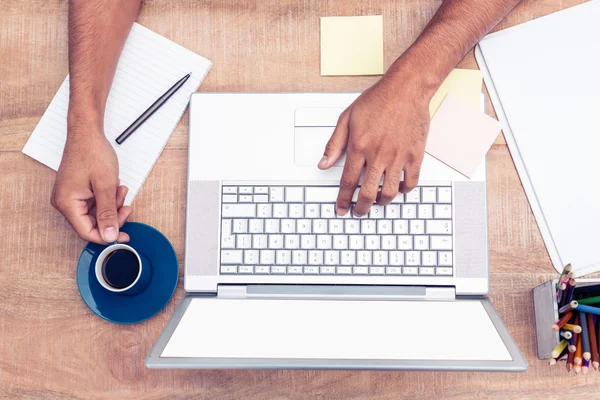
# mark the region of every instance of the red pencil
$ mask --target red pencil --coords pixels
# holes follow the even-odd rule
[[[570,311],[563,315],[552,327],[553,331],[557,331],[569,321],[573,315],[573,312]]]
[[[586,316],[588,327],[588,332],[590,345],[591,359],[591,364],[596,371],[600,365],[600,361],[598,351],[598,346],[596,334],[596,330],[594,324],[594,320],[593,315],[588,313]]]

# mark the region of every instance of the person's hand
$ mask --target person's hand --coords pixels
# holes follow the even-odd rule
[[[82,239],[101,244],[109,243],[114,241],[125,242],[129,241],[129,236],[119,230],[133,210],[128,206],[123,206],[128,188],[119,185],[118,170],[118,160],[114,150],[100,129],[94,127],[84,126],[73,127],[69,126],[69,133],[62,159],[56,178],[51,200],[52,205],[65,216],[73,228]]]
[[[366,215],[375,201],[382,205],[387,205],[396,197],[399,191],[407,193],[416,187],[424,154],[430,119],[428,109],[429,99],[417,84],[402,80],[399,84],[390,82],[384,77],[376,84],[360,95],[340,116],[336,127],[325,149],[324,155],[318,166],[321,169],[327,169],[334,165],[346,148],[346,160],[340,182],[340,187],[336,205],[337,215],[344,215],[350,210],[352,198],[360,179],[364,166],[365,172],[353,213],[358,216]],[[379,185],[383,175],[383,184],[379,192]],[[402,172],[405,176],[401,182]]]

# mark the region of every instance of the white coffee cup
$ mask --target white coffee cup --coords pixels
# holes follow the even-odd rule
[[[130,246],[125,244],[116,243],[108,246],[99,254],[95,264],[95,271],[96,277],[101,286],[107,290],[115,293],[128,294],[135,292],[137,292],[142,289],[147,285],[149,278],[149,271],[144,271],[144,266],[141,258],[137,251]],[[104,277],[103,273],[103,269],[106,258],[112,253],[118,250],[128,250],[136,256],[139,267],[138,269],[138,273],[134,281],[126,287],[122,288],[115,288],[108,283]]]

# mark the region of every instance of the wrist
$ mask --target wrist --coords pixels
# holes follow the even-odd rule
[[[69,104],[69,106],[67,118],[68,138],[72,138],[74,135],[78,136],[95,136],[100,135],[104,136],[103,131],[103,115],[93,108],[83,107]]]

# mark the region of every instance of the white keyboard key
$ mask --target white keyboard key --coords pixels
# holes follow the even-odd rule
[[[253,201],[253,196],[251,195],[239,195],[239,202],[242,203],[252,203]]]
[[[249,221],[249,227],[248,229],[249,233],[263,233],[264,226],[264,220],[260,219],[253,219]]]
[[[417,275],[418,273],[418,268],[416,267],[403,267],[403,275]]]
[[[270,189],[269,198],[270,202],[274,203],[279,202],[283,202],[284,200],[284,191],[283,187],[271,187]]]
[[[405,253],[406,257],[406,263],[404,263],[408,266],[416,266],[420,265],[420,252],[418,251],[408,251]]]
[[[257,235],[253,235],[252,238],[253,242],[252,247],[256,249],[266,249],[268,244],[268,236],[264,234],[259,234]]]
[[[449,275],[449,276],[453,274],[452,269],[453,268],[447,267],[437,267],[436,270],[436,275]]]
[[[452,252],[450,251],[442,251],[438,252],[438,265],[441,266],[452,266],[453,264]]]
[[[320,274],[331,275],[331,274],[335,274],[335,267],[329,266],[322,266],[324,267],[320,267]]]
[[[259,194],[253,196],[253,201],[256,203],[267,203],[269,200],[269,196],[266,194]]]
[[[316,248],[316,236],[314,235],[301,235],[301,248],[303,249],[312,250]]]
[[[247,233],[248,231],[248,220],[246,219],[234,219],[232,223],[232,232],[235,233]]]
[[[269,274],[269,267],[267,266],[255,266],[255,273],[258,274]]]
[[[374,235],[369,235],[365,237],[365,248],[369,250],[376,250],[380,249],[380,236]]]
[[[308,262],[308,252],[305,250],[296,250],[292,251],[292,264],[297,265],[306,265]]]
[[[348,236],[344,235],[333,235],[333,249],[342,250],[348,249]]]
[[[331,235],[317,235],[317,249],[331,249],[332,247],[332,239]]]
[[[235,186],[223,186],[223,190],[222,188],[223,194],[237,194],[237,187]]]
[[[406,234],[408,234],[408,227],[409,225],[408,220],[394,220],[393,223],[393,233],[397,235]]]
[[[425,236],[422,235],[418,236],[414,236],[414,249],[417,250],[428,250],[429,248],[429,236]]]
[[[305,199],[304,198],[304,188],[302,187],[297,186],[293,186],[291,187],[286,187],[285,190],[285,201],[288,203],[304,203]]]
[[[241,249],[248,249],[252,248],[252,235],[246,234],[238,234],[236,238],[236,248]]]
[[[343,275],[352,273],[352,267],[338,266],[336,270],[337,274]]]
[[[243,251],[241,250],[222,250],[221,253],[221,264],[233,264],[237,265],[243,263]]]
[[[434,251],[425,251],[423,252],[422,253],[422,263],[420,263],[424,266],[436,266],[437,264],[437,253]]]
[[[357,265],[364,265],[368,266],[372,265],[372,252],[370,251],[358,251],[357,254]]]
[[[368,274],[368,267],[354,267],[353,269],[353,273],[357,275],[361,275],[366,274],[364,275]]]
[[[421,202],[424,203],[436,203],[436,199],[437,197],[436,192],[436,188],[434,187],[421,187],[421,195],[422,193]]]
[[[321,218],[335,218],[335,204],[322,204],[321,207]]]
[[[419,203],[420,201],[420,188],[418,187],[406,194],[406,197],[405,202],[408,203]]]
[[[240,265],[238,268],[238,273],[243,274],[253,274],[254,272],[254,266],[244,265]]]
[[[296,226],[297,224],[296,229],[297,233],[311,233],[312,224],[310,220],[306,219],[302,219],[297,221]]]
[[[269,235],[269,246],[267,246],[271,249],[282,249],[284,244],[283,241],[283,235],[275,234],[271,235]]]
[[[395,250],[397,247],[397,241],[396,236],[390,235],[383,235],[385,236],[381,236],[381,248],[385,250]]]
[[[248,265],[252,265],[260,263],[259,262],[259,250],[249,249],[251,250],[244,250],[244,264]]]
[[[315,266],[304,266],[303,269],[304,270],[304,274],[309,274],[314,275],[319,274],[319,267]]]
[[[256,204],[224,204],[222,208],[222,213],[221,218],[252,218],[256,217]]]
[[[227,194],[229,195],[223,195],[223,203],[237,203],[238,197],[237,195]]]
[[[451,236],[441,235],[435,235],[431,236],[431,249],[434,250],[452,250],[452,238]]]
[[[416,235],[425,233],[425,229],[424,222],[426,221],[418,220],[410,220],[409,223],[409,227],[410,225],[409,231],[411,235]]]
[[[296,221],[292,219],[285,219],[281,220],[281,232],[284,233],[295,233],[296,231]]]
[[[391,275],[401,275],[401,267],[387,267],[386,270],[386,274]]]
[[[325,203],[335,203],[337,199],[339,189],[336,187],[306,187],[305,190],[306,202]]]
[[[451,192],[451,188],[449,187],[439,187],[438,190],[438,203],[451,203],[451,197],[452,199]]]
[[[384,218],[384,206],[379,205],[375,204],[376,205],[372,205],[368,215],[369,215],[369,218],[375,219],[379,219]]]
[[[349,235],[349,248],[355,250],[360,250],[364,249],[364,236],[355,235],[351,235],[350,237]]]
[[[265,222],[265,230],[264,228],[265,233],[279,233],[280,229],[280,220],[276,219],[267,219]]]
[[[325,251],[324,254],[324,264],[327,265],[339,265],[340,263],[339,255],[340,255],[338,251]]]
[[[321,219],[317,219],[313,220],[313,233],[327,233],[328,226],[327,224],[327,220]]]
[[[389,265],[396,266],[400,266],[404,265],[404,252],[402,251],[393,251],[389,252]]]
[[[412,250],[413,248],[413,237],[409,235],[399,235],[398,238],[398,243],[397,248],[400,250]]]
[[[290,274],[302,274],[303,267],[301,266],[288,266],[287,269],[287,273]]]
[[[265,186],[260,186],[262,187],[255,187],[254,190],[254,194],[267,194],[267,196],[269,192],[269,188]]]
[[[228,219],[223,219],[221,222],[221,248],[225,249],[230,248],[235,248],[235,237],[232,233],[232,220]]]
[[[276,253],[276,263],[279,265],[287,265],[291,264],[291,250],[277,250]]]
[[[417,209],[418,213],[418,218],[421,219],[429,219],[433,218],[433,206],[430,204],[419,204]]]
[[[383,266],[388,265],[388,252],[386,251],[374,251],[373,254],[373,265],[379,266]]]
[[[416,214],[416,205],[412,204],[405,204],[403,205],[402,206],[402,218],[405,219],[413,219],[417,217]]]
[[[300,245],[300,239],[299,235],[285,235],[285,242],[284,247],[287,249],[299,249]]]
[[[451,219],[452,215],[452,206],[448,204],[438,204],[434,205],[434,218],[437,219]]]
[[[448,220],[425,220],[426,226],[426,234],[452,234],[452,221]]]
[[[243,186],[239,187],[239,194],[253,194],[253,187],[249,186]]]
[[[272,204],[257,204],[257,217],[260,218],[271,218],[272,216]]]
[[[369,273],[372,275],[380,275],[385,274],[385,267],[370,267],[369,269]]]
[[[310,250],[308,253],[308,264],[311,265],[323,265],[323,251],[321,250]]]
[[[289,207],[289,217],[292,218],[303,218],[304,216],[304,205],[302,204],[290,204]]]
[[[329,233],[335,234],[338,233],[343,233],[344,231],[343,225],[344,221],[340,219],[333,219],[329,220]]]
[[[287,218],[288,216],[288,204],[273,204],[273,217],[276,218]]]
[[[221,268],[221,273],[224,274],[236,274],[237,272],[237,266],[235,265],[222,265]]]
[[[402,193],[398,193],[394,199],[393,198],[392,203],[403,203],[405,202],[404,198],[404,194]]]
[[[275,263],[275,251],[273,250],[260,250],[260,264],[265,265],[270,265]]]
[[[392,204],[385,206],[385,218],[390,219],[395,219],[400,218],[400,205],[398,204]]]
[[[353,219],[349,219],[344,221],[345,227],[345,233],[348,234],[356,234],[360,233],[360,221]]]
[[[393,224],[391,220],[379,220],[376,222],[377,226],[377,233],[380,235],[387,234],[391,234],[393,231]]]
[[[272,266],[271,269],[271,273],[274,274],[285,274],[286,272],[286,266]]]
[[[376,232],[376,221],[365,219],[366,220],[361,220],[361,233],[364,234],[375,234]]]
[[[316,218],[320,218],[320,205],[318,204],[305,204],[305,217],[314,219]]]
[[[419,270],[419,275],[433,275],[435,274],[435,270],[434,267],[420,267]]]
[[[354,251],[341,251],[341,260],[340,264],[343,265],[355,265],[356,263],[356,252]]]

